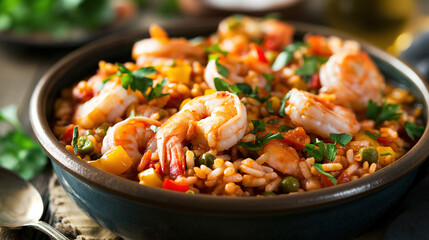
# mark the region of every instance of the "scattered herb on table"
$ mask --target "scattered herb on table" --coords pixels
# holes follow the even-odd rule
[[[8,123],[14,128],[9,130],[3,135],[0,136],[0,166],[18,173],[24,178],[28,180],[30,179],[44,168],[47,162],[47,156],[38,143],[29,137],[24,131],[17,117],[17,110],[15,105],[9,105],[0,110],[0,121]]]

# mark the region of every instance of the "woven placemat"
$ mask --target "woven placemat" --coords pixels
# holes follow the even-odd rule
[[[80,209],[66,193],[60,184],[55,174],[54,173],[50,180],[49,187],[50,194],[49,198],[50,202],[50,211],[54,216],[55,222],[54,227],[56,228],[70,238],[81,240],[93,240],[97,239],[106,240],[117,240],[122,239],[113,233],[97,224]]]

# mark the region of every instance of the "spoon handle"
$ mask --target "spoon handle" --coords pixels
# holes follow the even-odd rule
[[[60,240],[69,240],[69,239],[56,229],[47,223],[42,221],[39,221],[35,223],[30,223],[25,226],[31,226],[43,232],[48,235],[51,239]]]

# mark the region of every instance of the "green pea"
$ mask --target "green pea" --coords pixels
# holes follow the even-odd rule
[[[95,132],[98,136],[103,137],[105,136],[107,131],[109,127],[110,126],[104,125],[97,127],[95,131]]]
[[[283,178],[280,184],[280,189],[281,187],[282,192],[287,193],[293,192],[297,192],[298,191],[300,187],[300,183],[296,178],[291,176],[286,176],[288,177]]]
[[[359,150],[358,154],[362,155],[362,162],[367,161],[368,161],[369,164],[376,163],[378,162],[378,154],[377,150],[373,147],[364,147]]]
[[[95,153],[90,156],[91,160],[96,160],[101,158],[102,156],[103,155],[99,153]]]
[[[263,196],[268,197],[272,196],[276,196],[276,194],[272,192],[264,192],[260,194]]]
[[[80,136],[77,142],[78,153],[85,156],[93,152],[95,148],[93,142],[85,136]]]
[[[201,155],[198,160],[199,165],[204,165],[210,168],[213,166],[214,162],[214,161],[216,158],[215,156],[209,153],[205,153]]]

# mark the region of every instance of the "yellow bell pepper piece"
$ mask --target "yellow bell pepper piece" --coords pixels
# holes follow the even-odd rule
[[[153,168],[149,168],[139,173],[138,175],[140,182],[140,184],[142,184],[153,187],[161,188],[163,184],[163,181],[162,181],[160,176],[157,174]]]
[[[190,77],[192,69],[188,64],[180,63],[176,63],[176,66],[172,67],[169,68],[166,72],[166,74],[169,80],[169,82],[174,83],[181,83],[187,85],[191,84],[190,83]]]
[[[189,102],[191,99],[192,98],[187,98],[185,99],[184,99],[180,105],[179,110],[181,110],[185,104]]]
[[[357,141],[361,141],[365,140],[369,142],[370,144],[370,146],[375,146],[373,147],[379,146],[379,143],[377,141],[366,134],[364,133],[366,132],[362,131],[356,134],[355,139]]]
[[[106,171],[103,167],[101,163],[101,161],[97,160],[93,161],[90,161],[87,163],[101,170]]]
[[[392,156],[394,161],[396,158],[395,159],[396,155],[396,154],[394,150],[391,147],[379,146],[377,147],[376,148],[379,155],[379,158],[382,158],[386,156],[387,155],[381,156],[381,155],[386,153],[390,153]]]
[[[103,169],[106,171],[116,175],[119,175],[125,172],[132,166],[133,162],[126,152],[123,148],[122,146],[116,146],[107,152],[98,160],[96,161],[100,161]]]

